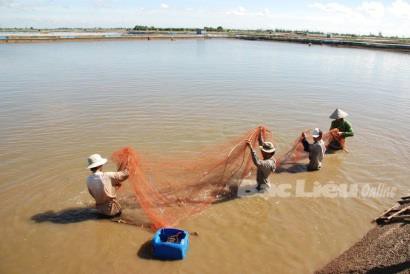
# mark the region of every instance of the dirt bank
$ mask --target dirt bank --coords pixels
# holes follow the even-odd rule
[[[322,45],[338,47],[363,48],[385,50],[393,51],[397,52],[410,53],[410,45],[401,43],[395,43],[395,41],[385,40],[380,41],[363,39],[364,40],[351,40],[344,38],[320,38],[314,37],[292,36],[280,35],[282,36],[262,35],[237,35],[236,38],[246,40],[256,40],[269,41],[284,42],[299,43],[313,45]]]
[[[54,42],[65,42],[98,41],[105,41],[128,40],[169,40],[192,39],[220,38],[224,37],[216,36],[192,35],[144,35],[122,36],[115,36],[111,37],[99,36],[86,36],[85,35],[81,36],[66,37],[60,36],[10,36],[5,39],[0,39],[0,44],[13,43],[31,43]]]
[[[353,246],[316,273],[320,274],[335,273],[410,273],[410,223],[405,221],[404,222],[379,225],[371,230],[358,242]]]
[[[255,32],[244,32],[240,31],[230,32],[209,32],[205,34],[198,34],[187,32],[166,32],[160,31],[132,33],[120,29],[115,32],[90,32],[79,30],[73,33],[61,31],[54,32],[50,30],[42,32],[16,32],[9,34],[0,35],[0,44],[11,43],[60,42],[98,41],[117,40],[148,40],[167,39],[171,40],[184,39],[224,38],[240,39],[247,40],[257,40],[283,42],[298,43],[313,45],[324,45],[328,46],[375,49],[393,51],[397,52],[410,53],[410,39],[406,39],[378,37],[357,37],[337,36],[327,37],[323,35],[319,35],[288,33],[263,34]]]

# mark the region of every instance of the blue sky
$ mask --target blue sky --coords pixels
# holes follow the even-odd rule
[[[228,28],[255,29],[257,28],[268,29],[280,28],[285,29],[302,29],[317,30],[327,32],[336,32],[364,34],[381,32],[385,35],[393,35],[410,37],[410,0],[361,1],[357,0],[341,1],[303,0],[289,1],[267,0],[252,1],[230,0],[226,1],[210,0],[167,0],[153,1],[109,0],[0,0],[0,27],[36,27],[40,28],[49,27],[131,27],[135,25],[145,25],[183,27],[222,26]]]

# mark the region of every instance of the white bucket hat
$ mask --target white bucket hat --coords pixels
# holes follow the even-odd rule
[[[88,157],[88,166],[87,168],[89,169],[104,165],[108,160],[104,158],[99,154],[93,154]]]
[[[338,108],[328,117],[331,119],[337,119],[344,118],[348,116],[348,115],[349,114],[344,111]]]
[[[266,153],[271,153],[275,152],[276,149],[275,149],[274,145],[270,142],[264,142],[260,147],[261,151],[262,151]]]
[[[321,132],[322,131],[318,128],[314,128],[316,129],[313,129],[312,133],[312,137],[316,138],[320,136]]]

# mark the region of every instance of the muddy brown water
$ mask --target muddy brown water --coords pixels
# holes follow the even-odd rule
[[[268,42],[225,40],[189,40],[185,41],[132,41],[0,45],[0,216],[1,220],[0,273],[309,273],[319,268],[348,248],[372,227],[370,221],[401,195],[408,194],[410,155],[410,55],[389,52]],[[86,208],[93,205],[85,186],[87,156],[97,152],[107,156],[124,145],[132,145],[143,155],[182,154],[188,157],[199,147],[220,143],[260,124],[265,124],[272,130],[279,150],[285,151],[302,130],[318,126],[326,130],[330,123],[328,116],[338,106],[349,112],[356,136],[347,140],[350,153],[339,153],[326,156],[321,172],[279,173],[272,177],[273,185],[289,185],[294,192],[297,182],[304,181],[307,191],[317,184],[326,184],[395,187],[393,197],[297,197],[293,192],[287,197],[271,194],[252,196],[213,205],[201,214],[181,222],[180,227],[200,233],[193,237],[187,259],[179,262],[160,262],[147,257],[143,246],[153,234],[145,229],[98,219]],[[107,170],[115,168],[109,163]]]

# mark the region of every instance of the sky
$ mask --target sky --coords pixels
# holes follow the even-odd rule
[[[377,34],[381,33],[386,36],[410,37],[410,0],[392,0],[372,1],[350,0],[343,1],[333,0],[297,0],[293,1],[267,0],[162,0],[158,1],[120,0],[0,0],[0,27],[23,27],[46,28],[69,27],[132,27],[136,25],[144,25],[160,27],[200,27],[207,26],[242,29],[273,29],[308,30],[315,31],[362,34]]]

